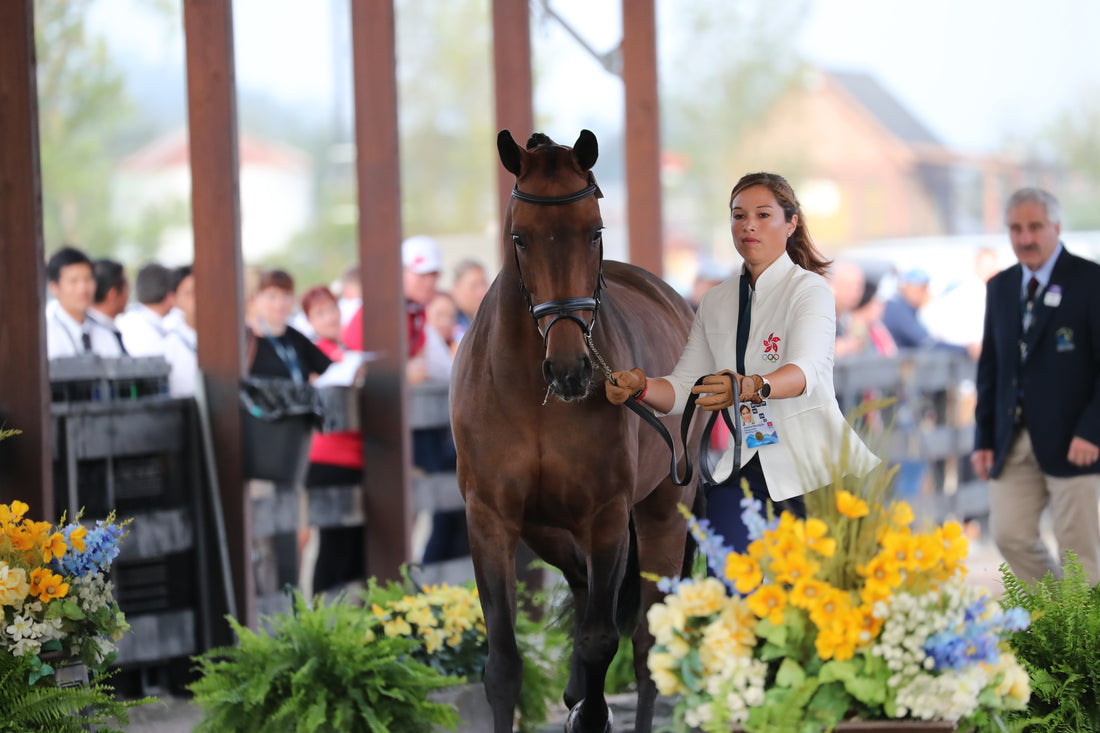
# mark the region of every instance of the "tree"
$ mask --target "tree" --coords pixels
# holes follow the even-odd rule
[[[1062,202],[1066,224],[1074,229],[1100,229],[1100,209],[1095,205],[1100,191],[1100,111],[1100,99],[1096,93],[1099,89],[1090,94],[1086,92],[1080,95],[1072,107],[1061,112],[1051,123],[1045,136],[1063,168],[1067,173],[1067,190],[1055,192]]]
[[[111,222],[108,183],[114,162],[111,153],[120,131],[133,112],[125,95],[123,74],[110,60],[105,39],[89,35],[84,19],[92,0],[71,0],[67,2],[35,0],[35,24],[38,67],[39,118],[43,203],[44,236],[49,251],[65,243],[73,243],[92,253],[103,254],[110,252],[117,233]]]

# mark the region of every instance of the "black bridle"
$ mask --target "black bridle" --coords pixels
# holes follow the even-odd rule
[[[600,266],[595,289],[592,297],[573,297],[553,299],[534,305],[530,293],[524,281],[518,255],[517,235],[513,235],[513,252],[522,293],[528,308],[543,339],[545,348],[550,330],[555,323],[564,318],[575,321],[581,328],[586,338],[590,337],[600,307],[602,286],[604,281],[602,271],[603,250],[601,236],[600,249]],[[558,196],[541,196],[520,191],[517,183],[512,192],[512,198],[528,203],[544,206],[567,205],[584,199],[589,196],[602,197],[599,188],[590,177],[590,185],[578,191]],[[587,322],[578,314],[582,311],[592,311],[591,322]],[[541,319],[547,316],[553,316],[544,329],[541,325]]]

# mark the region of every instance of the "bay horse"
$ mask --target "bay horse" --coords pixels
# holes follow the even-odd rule
[[[507,256],[460,345],[452,373],[451,410],[459,484],[465,503],[472,559],[487,627],[488,651],[484,683],[494,719],[494,733],[510,733],[522,679],[522,661],[515,638],[517,544],[522,540],[541,558],[561,571],[574,599],[576,617],[569,681],[562,697],[569,710],[567,733],[607,733],[613,727],[603,692],[607,670],[617,650],[620,635],[632,634],[638,693],[635,731],[650,733],[656,692],[645,661],[653,642],[643,615],[660,593],[639,571],[668,577],[686,572],[688,533],[677,503],[694,506],[694,482],[680,488],[669,476],[668,446],[635,413],[606,401],[603,373],[594,370],[593,355],[615,370],[638,366],[651,376],[670,373],[686,342],[694,314],[682,297],[657,276],[629,264],[603,260],[600,193],[591,170],[599,154],[596,136],[584,129],[571,149],[538,132],[521,148],[506,129],[496,139],[501,163],[517,180],[501,229]]]

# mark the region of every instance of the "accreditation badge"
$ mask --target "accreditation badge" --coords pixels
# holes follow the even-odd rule
[[[739,410],[742,435],[745,448],[757,448],[780,443],[775,426],[768,414],[769,410],[767,400],[758,404],[749,402],[741,403]]]

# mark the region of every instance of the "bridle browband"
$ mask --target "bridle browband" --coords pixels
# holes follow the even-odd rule
[[[518,257],[518,248],[513,237],[513,253],[520,282],[520,287],[527,306],[543,339],[545,348],[549,333],[553,325],[563,318],[575,321],[581,328],[587,340],[590,336],[600,307],[603,280],[602,265],[603,254],[601,237],[600,264],[595,290],[592,297],[574,297],[553,299],[534,305],[524,281]],[[602,198],[602,194],[590,175],[590,185],[578,191],[558,196],[543,196],[520,191],[517,183],[512,192],[512,198],[528,203],[544,206],[553,206],[570,204],[591,196]],[[579,314],[580,311],[592,311],[591,323],[587,323]],[[543,330],[539,320],[547,316],[553,316]]]

